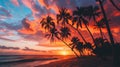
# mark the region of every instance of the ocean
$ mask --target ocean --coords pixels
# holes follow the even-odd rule
[[[57,56],[51,55],[0,55],[0,67],[33,67],[45,64],[48,64],[52,62],[58,61],[64,59],[70,58],[73,56],[61,56],[55,55]]]

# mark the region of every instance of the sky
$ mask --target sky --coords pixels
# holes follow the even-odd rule
[[[56,43],[51,43],[48,39],[44,37],[45,33],[39,24],[40,20],[48,15],[53,16],[51,17],[55,19],[55,15],[59,12],[59,8],[65,7],[66,8],[70,10],[75,10],[76,5],[77,6],[81,6],[96,5],[96,4],[95,0],[0,0],[0,55],[22,55],[24,54],[31,55],[35,54],[40,55],[49,55],[60,54],[61,51],[66,51],[72,54],[72,53],[69,48],[66,47],[62,42],[58,41],[54,42]],[[108,18],[109,20],[110,18],[110,24],[111,30],[113,34],[114,38],[116,42],[120,42],[120,12],[115,9],[107,0],[106,4],[104,5]],[[89,26],[90,29],[92,33],[96,38],[99,33],[98,34],[98,30],[92,29],[94,28],[92,22]],[[87,34],[83,37],[86,37],[89,41],[90,39],[89,35],[85,29],[82,30],[82,34]],[[107,31],[105,30],[103,30],[104,33],[107,38],[108,38]],[[117,0],[114,0],[119,3],[117,3],[120,7],[120,2],[117,1]],[[77,33],[76,35],[78,35]]]

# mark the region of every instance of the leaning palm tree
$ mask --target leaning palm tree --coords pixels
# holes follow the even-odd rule
[[[94,41],[95,43],[94,38],[91,32],[88,27],[88,21],[84,16],[84,11],[86,11],[86,7],[77,7],[77,10],[73,11],[73,16],[75,20],[74,19],[73,26],[75,23],[77,28],[80,27],[82,28],[82,24],[84,24],[90,35],[93,41],[93,43]]]
[[[79,51],[80,55],[83,55],[83,43],[79,41],[79,38],[77,37],[73,37],[71,40],[70,46],[71,44],[72,48],[73,51],[74,48]]]
[[[75,51],[66,43],[65,43],[64,39],[69,38],[67,37],[71,36],[70,29],[67,27],[63,27],[62,29],[61,27],[59,34],[60,34],[60,38],[56,37],[59,39],[64,43],[70,48],[71,48],[71,49],[77,57],[79,57]]]
[[[40,23],[42,27],[46,30],[50,30],[50,29],[55,27],[55,23],[54,23],[52,18],[50,16],[46,16],[48,17],[42,19]]]
[[[67,46],[71,49],[71,48],[64,40],[59,37],[59,35],[60,31],[59,33],[55,27],[55,24],[53,20],[50,16],[46,16],[48,17],[42,19],[40,23],[42,27],[46,30],[48,30],[48,34],[45,35],[45,37],[49,38],[52,43],[55,39],[56,38],[61,41]],[[77,57],[79,57],[76,53],[76,52],[72,50]],[[67,34],[64,35],[67,36]],[[62,38],[64,38],[63,36]],[[68,29],[68,31],[69,31],[69,30]],[[62,32],[63,32],[63,31],[62,30]],[[61,34],[62,34],[62,33],[61,32]],[[70,33],[69,32],[69,34],[70,34]],[[65,38],[66,38],[66,37],[65,36]]]
[[[69,22],[70,19],[71,21],[72,17],[66,8],[62,8],[59,10],[59,14],[57,14],[57,21],[59,24],[61,20],[62,25],[65,26],[67,24],[75,30],[76,30],[86,44],[86,40],[85,39],[79,30],[72,26]]]
[[[78,57],[79,57],[75,51],[73,50],[72,49],[64,40],[59,37],[59,34],[60,32],[57,31],[57,29],[53,28],[51,28],[48,34],[44,35],[47,37],[52,41],[56,40],[54,39],[56,38],[61,41],[68,47],[73,51],[77,58]],[[60,34],[64,33],[65,32],[61,32],[62,33]],[[62,38],[64,38],[63,36]],[[67,34],[66,33],[66,35],[67,35]],[[66,37],[66,36],[65,35],[65,37]]]

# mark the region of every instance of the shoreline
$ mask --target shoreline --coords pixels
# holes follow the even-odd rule
[[[79,62],[77,58],[73,58],[67,59],[62,60],[53,62],[43,65],[35,66],[36,67],[113,67],[112,60],[103,60],[97,57],[93,56],[83,56],[85,57],[81,57],[79,60]]]

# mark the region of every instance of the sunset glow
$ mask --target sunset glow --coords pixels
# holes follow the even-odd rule
[[[45,55],[43,54],[53,55],[57,54],[64,55],[73,55],[70,49],[67,49],[70,47],[66,47],[66,46],[62,41],[55,38],[55,42],[53,43],[46,37],[44,36],[50,32],[41,27],[40,22],[42,19],[47,17],[48,15],[53,18],[53,22],[55,22],[56,28],[59,29],[59,28],[64,25],[58,24],[57,26],[57,22],[56,15],[59,14],[59,9],[63,7],[67,8],[70,13],[70,15],[72,15],[72,11],[76,10],[76,7],[79,6],[97,5],[96,1],[94,0],[54,0],[0,0],[0,55],[4,55],[8,54],[13,55],[15,54],[20,55],[25,53],[26,54],[30,54]],[[106,13],[110,22],[111,31],[115,40],[115,42],[120,42],[120,12],[116,10],[115,9],[108,1],[104,6],[105,8]],[[100,29],[95,28],[95,24],[93,20],[91,19],[89,24],[88,22],[88,27],[94,37],[95,38],[100,37],[99,30]],[[84,26],[81,28],[79,28],[79,30],[85,39],[91,43],[93,43],[93,42],[89,33],[85,27],[83,23],[82,25]],[[78,37],[80,40],[81,41],[83,42],[83,40],[77,31],[73,30],[73,28],[69,26],[68,26],[70,30],[72,36],[67,39],[63,39],[67,44],[71,43],[71,41],[70,39],[74,36]],[[103,28],[102,31],[103,32],[106,39],[110,39],[109,38],[106,28]],[[100,20],[102,16],[101,16],[96,20]],[[71,25],[72,21],[69,20]],[[62,50],[65,48],[67,50]],[[109,7],[110,6],[112,7]]]
[[[71,54],[67,51],[61,51],[60,54],[63,55],[69,55]]]

